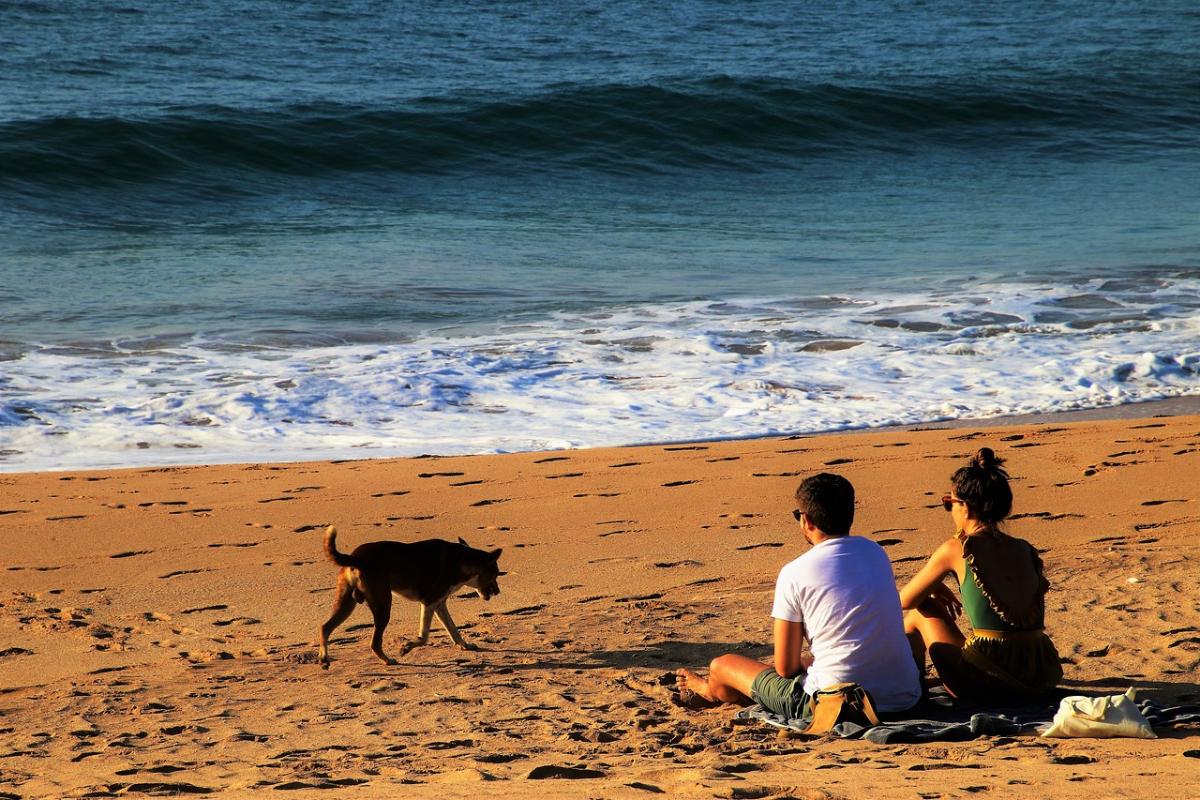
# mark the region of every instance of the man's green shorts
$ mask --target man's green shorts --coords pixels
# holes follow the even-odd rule
[[[805,720],[811,718],[811,697],[802,689],[806,675],[802,673],[792,678],[783,678],[773,669],[765,669],[757,675],[751,684],[751,699],[770,711],[790,720]]]

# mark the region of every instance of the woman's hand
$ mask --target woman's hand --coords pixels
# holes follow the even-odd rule
[[[961,601],[955,592],[943,582],[939,581],[930,588],[926,601],[933,603],[941,613],[953,621],[961,614],[962,608]]]

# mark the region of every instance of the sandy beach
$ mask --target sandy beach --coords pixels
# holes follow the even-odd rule
[[[1087,691],[1139,687],[1146,697],[1194,703],[1200,699],[1199,542],[1200,416],[1176,416],[914,430],[512,455],[0,475],[0,799],[206,793],[235,798],[284,789],[328,798],[377,796],[640,797],[655,794],[720,798],[956,797],[1018,793],[1030,797],[1194,797],[1200,731],[1162,730],[1157,740],[1056,740],[1007,736],[936,745],[877,745],[862,741],[786,739],[767,726],[732,724],[733,709],[694,712],[674,706],[664,675],[729,650],[763,658],[769,653],[771,588],[779,567],[803,551],[789,513],[792,490],[804,474],[831,469],[852,479],[860,497],[855,531],[884,545],[902,583],[951,531],[938,501],[960,461],[985,443],[1008,459],[1017,500],[1009,530],[1042,548],[1050,580],[1048,628],[1065,660],[1066,687]],[[361,607],[334,636],[328,672],[316,664],[315,633],[329,611],[336,570],[321,553],[322,530],[336,523],[343,552],[372,539],[464,538],[475,547],[504,547],[500,597],[452,599],[454,618],[480,652],[456,650],[438,627],[427,645],[386,668],[369,652],[369,614]],[[393,653],[416,629],[417,605],[398,601],[385,642]]]

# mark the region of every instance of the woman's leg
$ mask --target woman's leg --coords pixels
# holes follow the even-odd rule
[[[965,643],[965,638],[953,620],[937,605],[931,602],[924,602],[917,608],[906,613],[904,619],[905,629],[919,671],[924,672],[926,654],[928,651],[936,669],[938,661],[944,661],[949,650],[960,651]]]
[[[966,640],[954,621],[937,606],[931,603],[925,603],[905,615],[905,629],[917,660],[918,669],[923,672],[926,652],[945,689],[954,697],[961,697],[972,693],[972,688],[978,681],[978,675],[963,660],[962,653]]]
[[[771,665],[746,657],[734,654],[726,654],[716,658],[711,662],[708,677],[704,678],[691,669],[681,669],[676,671],[677,685],[681,690],[686,689],[713,703],[730,703],[746,705],[752,702],[750,698],[751,688],[755,678],[763,671],[773,669]]]

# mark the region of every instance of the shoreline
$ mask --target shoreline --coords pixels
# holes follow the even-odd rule
[[[607,444],[594,446],[449,454],[425,453],[414,455],[357,455],[351,448],[332,456],[314,456],[294,459],[269,457],[265,460],[253,462],[240,460],[194,461],[170,461],[91,467],[68,466],[57,469],[51,468],[7,471],[0,461],[0,476],[34,475],[44,473],[91,472],[147,469],[233,466],[248,463],[283,464],[327,463],[333,461],[388,461],[402,459],[484,457],[612,449],[722,443],[786,437],[819,437],[906,431],[943,430],[966,427],[994,427],[1086,421],[1103,421],[1195,415],[1200,415],[1200,395],[1190,395],[1093,408],[988,417],[968,417],[875,427],[770,433],[759,433],[733,437],[640,441],[627,444]]]

